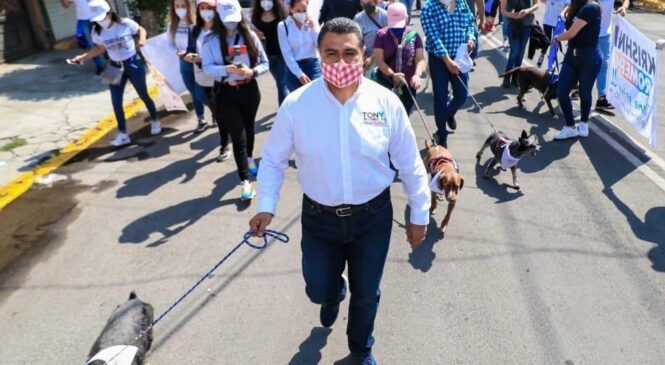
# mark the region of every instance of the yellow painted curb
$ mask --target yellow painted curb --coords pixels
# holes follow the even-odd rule
[[[0,211],[28,190],[32,185],[36,179],[47,175],[96,142],[116,127],[116,117],[112,114],[103,118],[93,127],[89,129],[79,137],[59,150],[57,154],[29,171],[22,173],[17,177],[4,186],[0,187]],[[144,105],[140,98],[137,98],[124,105],[123,109],[127,118],[134,116]],[[151,86],[148,91],[152,98],[156,98],[158,94],[158,88],[155,86]]]

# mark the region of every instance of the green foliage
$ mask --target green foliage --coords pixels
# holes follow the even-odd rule
[[[172,0],[132,0],[127,2],[127,5],[131,12],[135,14],[141,14],[142,11],[152,11],[156,16],[160,31],[164,31],[166,28],[168,8],[171,6]]]

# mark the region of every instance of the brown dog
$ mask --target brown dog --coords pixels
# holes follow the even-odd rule
[[[499,76],[504,77],[517,73],[519,89],[519,92],[517,96],[517,101],[520,108],[524,108],[524,95],[532,88],[537,89],[540,93],[554,119],[558,119],[551,102],[552,100],[557,98],[558,79],[551,83],[550,84],[551,74],[542,69],[535,67],[529,67],[521,66],[513,69]]]
[[[429,141],[425,141],[425,146],[427,150],[424,162],[432,180],[437,179],[430,186],[432,190],[431,197],[431,202],[430,215],[434,215],[439,201],[444,199],[448,201],[448,206],[446,214],[439,228],[442,232],[446,232],[451,215],[459,196],[459,194],[464,185],[464,178],[460,175],[458,166],[452,155],[446,148],[437,145],[435,146],[430,145]],[[433,189],[437,188],[438,192]]]

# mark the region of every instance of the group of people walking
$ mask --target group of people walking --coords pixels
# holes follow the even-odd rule
[[[457,129],[456,114],[467,100],[470,68],[477,53],[479,30],[490,31],[497,8],[506,23],[510,49],[506,71],[521,65],[538,5],[534,0],[500,0],[488,7],[482,0],[429,0],[419,5],[425,39],[411,24],[411,1],[325,0],[318,20],[308,14],[308,0],[254,0],[249,19],[244,18],[238,0],[173,0],[168,13],[168,38],[179,61],[180,75],[192,98],[197,120],[194,132],[199,133],[216,124],[220,140],[219,163],[233,155],[241,188],[241,199],[253,199],[256,193],[250,180],[256,175],[261,183],[259,213],[249,224],[254,233],[261,236],[274,215],[287,160],[296,153],[303,192],[303,269],[309,298],[320,305],[322,325],[331,326],[348,289],[352,292],[348,334],[350,351],[362,364],[374,364],[372,332],[380,295],[378,290],[390,236],[391,214],[389,188],[397,168],[410,196],[411,222],[407,228],[408,240],[416,247],[422,240],[426,231],[430,192],[407,117],[414,105],[414,96],[429,69],[433,90],[437,142],[445,147],[451,130]],[[607,61],[609,57],[609,29],[613,0],[549,0],[544,21],[545,33],[555,45],[568,40],[568,47],[561,66],[558,94],[567,125],[554,138],[587,137],[592,87],[596,82],[600,96],[596,107],[610,107],[605,98]],[[139,49],[146,41],[146,30],[132,20],[118,17],[105,0],[90,0],[81,28],[89,27],[89,35],[82,31],[90,49],[71,61],[78,63],[94,60],[102,77],[108,81],[119,132],[111,144],[118,147],[131,143],[121,101],[127,81],[131,82],[150,113],[152,136],[161,133],[161,125],[146,86],[145,62]],[[256,115],[262,98],[256,78],[269,71],[274,80],[280,109],[264,150],[261,172],[254,159]],[[578,86],[582,112],[580,123],[574,124],[570,94],[574,86]],[[566,19],[566,31],[553,37],[553,29],[560,14]],[[350,215],[361,215],[362,227],[347,220]],[[349,282],[341,276],[346,261],[349,266]],[[105,67],[97,63],[103,53],[110,59]],[[505,78],[502,85],[510,89],[516,82]],[[617,12],[623,15],[629,4],[627,0]],[[204,110],[208,107],[212,119],[207,123]],[[312,114],[322,123],[310,124]],[[377,83],[362,80],[363,74]]]

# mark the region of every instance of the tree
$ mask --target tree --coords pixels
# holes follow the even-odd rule
[[[164,31],[166,27],[166,17],[169,7],[171,6],[172,0],[132,0],[128,2],[128,6],[133,13],[139,15],[139,22],[146,30],[148,34],[148,37],[156,35]]]

